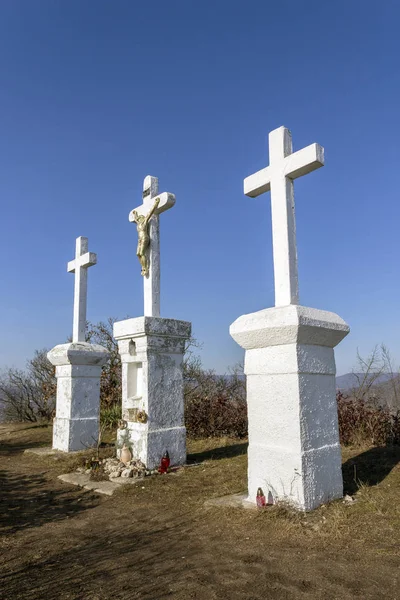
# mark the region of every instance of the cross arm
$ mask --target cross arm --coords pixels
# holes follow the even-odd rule
[[[270,190],[270,183],[271,179],[270,174],[270,167],[266,167],[244,179],[244,194],[250,197],[256,197],[261,194]]]
[[[75,272],[77,266],[84,267],[84,268],[92,266],[97,264],[97,257],[96,253],[88,252],[75,259],[68,262],[67,267],[67,272]],[[77,264],[78,261],[78,266]]]
[[[314,143],[294,153],[287,156],[284,160],[285,161],[284,174],[291,179],[295,179],[311,172],[323,166],[324,166],[324,148],[318,144]]]
[[[88,252],[86,253],[80,257],[81,265],[83,267],[89,267],[94,265],[97,264],[97,257],[96,253]]]
[[[175,202],[175,195],[171,193],[164,192],[145,202],[145,203],[131,211],[129,214],[129,221],[132,222],[134,221],[134,212],[137,212],[138,214],[146,216],[150,211],[157,197],[160,199],[159,205],[155,211],[155,214],[159,214],[165,211],[174,206]]]

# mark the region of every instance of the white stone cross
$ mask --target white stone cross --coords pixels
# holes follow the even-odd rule
[[[80,236],[76,240],[76,252],[75,259],[69,262],[67,266],[67,271],[75,273],[74,302],[73,331],[73,342],[85,342],[86,324],[87,298],[87,268],[97,263],[97,254],[88,251],[88,238]]]
[[[143,277],[144,289],[144,316],[160,317],[160,248],[159,225],[159,214],[171,208],[175,203],[175,195],[167,192],[158,194],[158,178],[150,176],[146,176],[143,184],[143,203],[137,208],[131,211],[129,215],[129,221],[134,223],[134,211],[144,216],[148,214],[153,207],[156,199],[159,198],[159,202],[158,206],[150,220],[149,225],[150,244],[147,253],[149,264],[149,270],[148,275]]]
[[[290,131],[282,126],[269,133],[269,153],[270,165],[248,177],[244,181],[244,192],[246,196],[254,197],[271,190],[272,229],[275,289],[275,306],[285,306],[299,303],[296,234],[293,180],[315,170],[324,165],[324,148],[315,143],[293,153],[292,138]]]

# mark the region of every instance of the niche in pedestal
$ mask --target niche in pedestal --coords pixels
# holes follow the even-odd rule
[[[136,400],[140,400],[142,397],[143,381],[143,368],[141,362],[133,362],[127,364],[127,400],[129,401]]]

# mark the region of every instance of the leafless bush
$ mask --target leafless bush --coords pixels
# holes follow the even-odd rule
[[[354,445],[371,444],[377,446],[381,446],[391,444],[400,444],[400,412],[396,414],[392,414],[387,407],[375,406],[368,404],[364,399],[348,396],[338,391],[337,396],[340,441],[344,445]]]
[[[398,371],[394,366],[392,357],[388,348],[382,343],[379,347],[377,344],[366,358],[362,356],[357,351],[357,370],[353,370],[353,376],[356,384],[348,391],[348,395],[357,401],[361,400],[369,405],[377,407],[387,408],[395,415],[400,409],[400,377]]]
[[[217,375],[214,371],[203,369],[201,362],[195,351],[200,345],[193,339],[188,342],[184,358],[184,391],[186,423],[189,434],[198,437],[229,435],[239,437],[247,436],[247,409],[245,399],[245,386],[243,372],[240,368],[233,369],[228,375]],[[48,360],[46,350],[41,350],[28,362],[26,371],[18,369],[7,369],[0,378],[0,403],[3,407],[3,418],[19,421],[30,421],[49,420],[54,416],[56,389],[55,369]],[[116,320],[110,318],[106,322],[88,323],[86,338],[87,342],[101,344],[109,351],[110,356],[102,371],[100,386],[101,414],[101,424],[110,429],[114,428],[121,415],[121,362],[116,341],[113,336],[113,324]]]
[[[26,421],[35,422],[43,420],[49,420],[54,416],[56,392],[56,385],[55,368],[47,358],[47,350],[35,351],[34,357],[28,362],[26,370],[11,368],[6,369],[0,377],[0,406],[2,419],[12,421]],[[110,356],[102,371],[100,386],[101,407],[108,409],[121,404],[121,363],[117,343],[113,337],[113,324],[115,320],[110,318],[105,322],[100,322],[96,324],[88,323],[87,328],[86,341],[104,346],[109,351]]]
[[[47,350],[35,351],[34,357],[28,363],[25,371],[14,368],[6,369],[0,377],[0,403],[2,407],[3,416],[4,420],[37,422],[43,420],[48,420],[52,417],[55,406],[56,385],[55,370],[47,358]]]
[[[115,318],[110,318],[105,322],[100,322],[96,324],[88,323],[87,326],[86,340],[91,343],[99,344],[106,348],[110,354],[108,359],[102,370],[100,385],[100,390],[101,408],[106,409],[110,408],[116,405],[121,405],[122,383],[121,384],[122,369],[120,356],[118,350],[118,345],[113,336],[113,325],[116,320]]]
[[[189,435],[196,437],[230,436],[235,437],[245,437],[247,433],[247,407],[245,397],[245,383],[242,369],[238,366],[227,375],[217,375],[214,371],[203,369],[200,358],[195,354],[194,349],[199,346],[194,340],[190,340],[185,353],[184,366],[184,389],[185,411],[185,424]]]

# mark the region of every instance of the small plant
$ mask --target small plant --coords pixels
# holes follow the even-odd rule
[[[92,459],[91,463],[89,479],[95,481],[104,481],[109,479],[108,475],[105,472],[103,463],[95,459],[94,460]]]
[[[113,431],[117,429],[118,423],[122,417],[122,412],[121,403],[119,402],[118,404],[114,404],[110,406],[106,406],[101,408],[100,415],[100,421],[102,426],[109,431]]]

